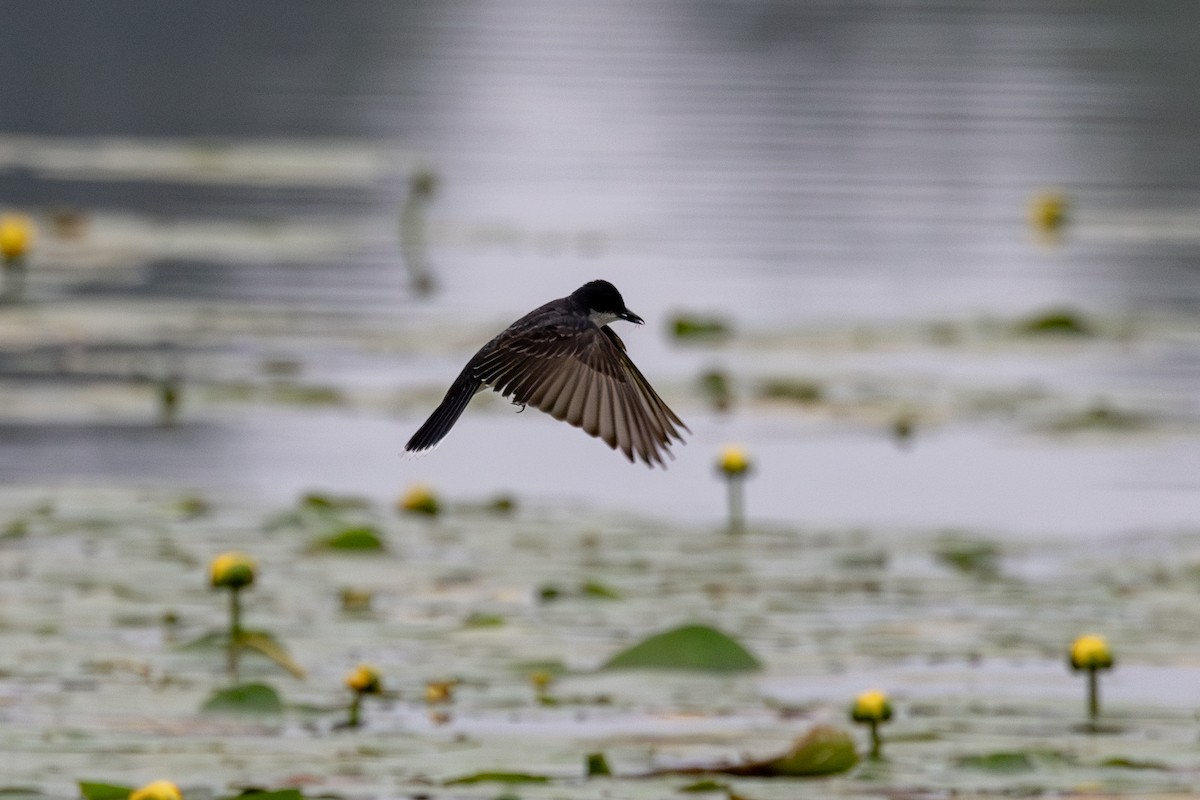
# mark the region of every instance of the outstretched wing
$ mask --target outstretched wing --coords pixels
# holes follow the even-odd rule
[[[476,378],[517,403],[529,404],[606,442],[610,447],[621,450],[631,462],[639,458],[648,465],[664,465],[663,454],[670,456],[671,439],[683,440],[680,430],[688,428],[661,399],[626,354],[619,337],[606,326],[598,327],[586,320],[560,317],[499,336],[475,357],[472,372]]]

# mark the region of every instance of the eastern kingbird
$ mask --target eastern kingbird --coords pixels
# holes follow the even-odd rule
[[[643,325],[644,319],[627,309],[619,291],[608,281],[597,280],[587,283],[568,296],[543,305],[513,323],[484,346],[470,359],[435,411],[407,443],[404,450],[414,452],[431,449],[449,432],[475,393],[486,387],[524,407],[527,403],[602,440],[615,450],[619,448],[632,463],[638,457],[649,466],[666,466],[662,456],[670,453],[671,438],[683,441],[680,429],[691,432],[663,401],[627,355],[623,343],[607,324],[620,319]]]

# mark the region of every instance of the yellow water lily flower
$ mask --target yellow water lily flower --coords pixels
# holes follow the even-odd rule
[[[437,515],[440,510],[440,501],[432,488],[424,484],[415,484],[408,489],[397,502],[397,508],[404,512],[425,514],[431,516]]]
[[[256,563],[252,558],[240,552],[230,551],[219,555],[212,560],[210,567],[210,585],[215,588],[225,588],[238,589],[251,585],[255,579]]]
[[[379,694],[382,690],[382,681],[379,673],[374,667],[364,664],[360,664],[345,677],[345,685],[357,694]]]
[[[1057,191],[1044,191],[1035,196],[1030,203],[1029,210],[1029,220],[1034,229],[1043,233],[1056,233],[1066,224],[1068,217],[1068,202],[1064,193]]]
[[[1069,659],[1071,667],[1076,670],[1092,670],[1111,669],[1114,663],[1113,655],[1105,638],[1098,635],[1090,634],[1078,637],[1071,645]]]
[[[131,792],[128,800],[182,800],[182,793],[176,784],[167,780],[157,780]]]
[[[892,715],[892,707],[888,696],[880,690],[874,689],[862,692],[858,695],[853,705],[851,712],[852,719],[857,722],[881,722],[889,720]]]
[[[744,475],[749,471],[752,465],[747,450],[740,445],[728,444],[721,449],[718,460],[718,467],[721,472],[730,477]]]
[[[0,255],[7,261],[14,261],[24,256],[32,245],[35,238],[35,226],[29,217],[19,214],[5,214],[0,216]]]

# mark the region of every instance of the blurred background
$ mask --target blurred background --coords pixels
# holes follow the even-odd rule
[[[722,442],[744,442],[757,465],[747,491],[751,517],[809,524],[959,525],[1079,535],[1194,523],[1199,511],[1200,106],[1193,101],[1200,60],[1194,41],[1200,10],[1194,2],[706,2],[258,2],[50,4],[9,0],[0,46],[0,211],[28,216],[33,241],[7,265],[0,317],[0,479],[9,484],[137,483],[196,486],[286,502],[310,487],[390,498],[417,480],[464,498],[510,490],[519,496],[719,524],[724,506],[712,463]],[[620,331],[634,359],[694,433],[669,470],[647,472],[568,426],[481,395],[438,451],[406,460],[401,449],[475,348],[524,312],[599,276],[613,281],[648,326]]]

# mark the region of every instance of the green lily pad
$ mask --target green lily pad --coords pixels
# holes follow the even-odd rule
[[[1104,767],[1138,770],[1170,771],[1170,766],[1164,762],[1141,760],[1121,756],[1117,756],[1103,760],[1100,765]]]
[[[684,313],[678,313],[671,319],[670,328],[672,335],[679,340],[720,340],[728,338],[731,333],[730,326],[728,322],[718,317]]]
[[[850,770],[859,762],[853,739],[847,732],[830,726],[817,726],[795,742],[788,752],[766,763],[770,774],[778,776],[807,777],[836,774]]]
[[[678,792],[687,793],[699,793],[722,792],[728,793],[730,789],[730,785],[728,783],[716,781],[711,779],[703,779],[679,788]]]
[[[612,772],[607,760],[603,752],[595,752],[587,755],[585,762],[585,773],[587,777],[600,777],[611,776]]]
[[[1002,554],[1001,548],[994,543],[983,539],[962,536],[951,533],[942,537],[935,546],[933,555],[938,561],[958,571],[983,577],[993,578],[999,574],[999,565]]]
[[[738,642],[714,628],[702,625],[686,625],[648,638],[616,655],[605,664],[601,669],[628,669],[632,668],[702,670],[726,672],[756,670],[761,668],[760,661]]]
[[[301,497],[298,503],[299,508],[326,510],[353,509],[366,509],[370,507],[370,501],[366,498],[350,495],[336,495],[319,492],[308,492]]]
[[[513,495],[507,494],[501,494],[494,497],[485,504],[485,510],[491,513],[504,515],[513,513],[517,508],[517,500]]]
[[[584,583],[581,588],[581,593],[586,597],[596,599],[620,599],[620,593],[608,586],[593,580],[589,580]]]
[[[1071,309],[1050,309],[1034,315],[1018,323],[1017,328],[1018,333],[1029,335],[1048,335],[1087,336],[1094,335],[1094,327],[1082,314]]]
[[[247,788],[237,794],[224,797],[220,800],[304,800],[304,794],[299,788],[287,788],[275,790],[266,790],[255,788]]]
[[[268,396],[271,401],[283,404],[324,406],[334,406],[344,404],[346,400],[344,393],[334,386],[328,386],[286,383],[280,383],[270,386],[267,392]]]
[[[999,773],[1015,773],[1032,771],[1036,767],[1033,759],[1029,754],[1018,751],[1012,752],[999,752],[977,755],[964,756],[957,759],[957,764],[961,767]]]
[[[804,405],[821,403],[826,395],[821,384],[814,380],[779,378],[768,380],[759,387],[758,394],[762,399],[788,401]]]
[[[249,714],[280,714],[283,710],[283,704],[277,691],[268,685],[259,683],[245,684],[214,692],[205,702],[200,709],[202,713]]]
[[[714,410],[725,411],[731,407],[734,398],[731,380],[726,372],[716,369],[703,372],[696,382],[700,393]]]
[[[455,778],[447,779],[443,785],[466,785],[491,782],[510,784],[529,783],[544,784],[550,781],[549,776],[527,773],[499,771],[484,771]]]
[[[386,548],[379,532],[376,528],[369,526],[352,526],[340,530],[316,543],[313,549],[327,549],[345,551],[379,551]]]
[[[1110,432],[1136,432],[1151,427],[1152,419],[1149,415],[1113,408],[1104,401],[1098,401],[1090,407],[1080,412],[1069,414],[1052,421],[1045,428],[1053,433],[1067,434],[1091,431]]]
[[[79,786],[82,797],[86,800],[126,800],[133,791],[134,787],[107,784],[103,783],[79,781]]]
[[[188,519],[195,519],[206,515],[210,513],[212,509],[211,505],[207,499],[199,495],[189,495],[179,499],[175,504],[175,509],[184,517]]]
[[[735,764],[704,765],[655,771],[651,775],[716,773],[733,776],[770,778],[779,777],[816,777],[842,773],[851,769],[859,762],[853,739],[848,732],[830,726],[818,725],[796,740],[788,750],[779,756]],[[695,787],[711,785],[703,781],[684,791],[703,791]]]

